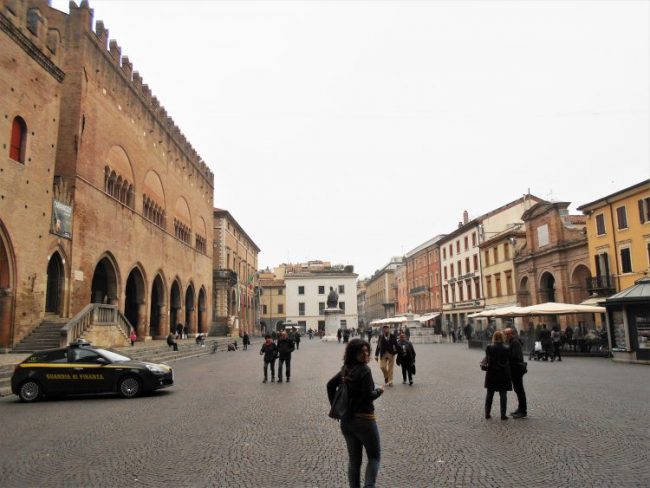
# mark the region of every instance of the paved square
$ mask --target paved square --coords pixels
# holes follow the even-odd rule
[[[338,424],[327,417],[325,383],[340,367],[344,345],[305,339],[292,359],[292,383],[262,384],[262,362],[255,344],[248,351],[224,352],[174,363],[176,387],[134,400],[123,400],[115,397],[62,399],[23,406],[14,395],[0,400],[0,414],[6,423],[0,441],[0,476],[2,487],[51,486],[345,487],[347,456]],[[529,373],[525,378],[530,418],[523,420],[483,419],[483,375],[478,366],[482,353],[463,344],[438,345],[417,345],[417,373],[414,386],[402,385],[399,367],[394,387],[376,402],[382,441],[382,460],[378,483],[379,487],[585,487],[644,487],[650,485],[650,427],[650,367],[618,364],[605,359],[567,358],[560,363],[529,362]],[[382,380],[378,365],[371,361],[376,383]],[[515,395],[509,394],[509,411],[516,407]]]

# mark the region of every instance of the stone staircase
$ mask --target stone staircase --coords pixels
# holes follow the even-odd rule
[[[56,348],[60,346],[61,334],[61,329],[69,319],[61,318],[49,318],[45,320],[38,326],[32,330],[30,334],[19,343],[11,349],[13,353],[27,353],[47,349]]]

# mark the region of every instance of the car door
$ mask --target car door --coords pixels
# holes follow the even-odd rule
[[[94,350],[87,348],[71,348],[69,356],[72,380],[75,392],[80,393],[94,393],[107,391],[111,391],[111,370],[105,367],[109,362]]]
[[[42,385],[43,389],[46,394],[59,394],[66,393],[72,388],[70,371],[65,349],[57,349],[36,353],[29,358],[22,366],[26,372],[26,376],[37,381]]]

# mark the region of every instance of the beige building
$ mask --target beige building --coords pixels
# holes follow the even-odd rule
[[[372,277],[367,280],[366,302],[366,318],[369,323],[376,319],[391,317],[395,316],[397,308],[397,284],[395,280],[395,272],[399,265],[403,264],[403,257],[393,257],[389,263],[375,273]]]
[[[541,200],[533,195],[528,194],[480,216],[470,220],[467,211],[463,215],[463,221],[459,222],[457,229],[440,240],[443,308],[443,324],[447,330],[456,329],[464,330],[467,324],[469,315],[483,310],[485,306],[485,296],[482,277],[483,256],[479,251],[480,244],[522,223],[522,214]]]
[[[213,332],[218,333],[224,331],[226,326],[229,334],[236,335],[246,332],[250,334],[260,330],[257,326],[259,321],[258,312],[257,268],[259,248],[234,218],[229,211],[215,208],[213,212],[214,221],[213,284]]]

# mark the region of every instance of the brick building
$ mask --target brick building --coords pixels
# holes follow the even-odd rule
[[[525,212],[521,217],[525,224],[526,244],[518,252],[514,259],[518,302],[521,307],[548,302],[579,303],[589,297],[587,284],[591,276],[589,265],[589,256],[586,232],[586,217],[581,215],[569,215],[567,202],[540,202]],[[576,316],[562,316],[542,320],[545,322],[558,321],[563,328],[567,325],[577,326],[581,322],[590,329],[593,325],[593,318],[589,313]]]
[[[212,259],[208,243],[212,241],[213,175],[167,114],[115,41],[108,41],[108,32],[99,20],[92,31],[93,12],[85,1],[78,7],[71,1],[69,15],[51,8],[45,0],[0,0],[0,83],[6,96],[0,98],[0,134],[4,134],[0,187],[0,265],[1,309],[0,338],[3,347],[12,347],[47,318],[70,319],[91,303],[111,304],[134,326],[139,337],[164,337],[171,326],[183,321],[192,332],[207,331],[210,306]]]
[[[439,235],[422,244],[406,254],[405,260],[409,307],[412,312],[419,314],[442,312],[440,265],[440,253],[439,242],[445,235]]]

